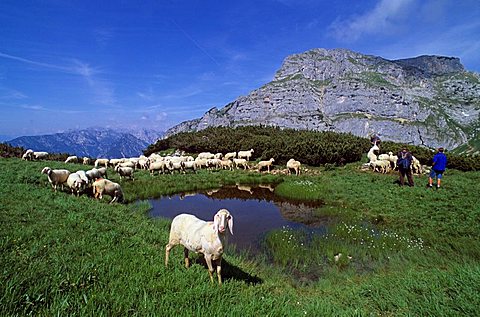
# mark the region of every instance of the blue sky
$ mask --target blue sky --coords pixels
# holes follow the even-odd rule
[[[1,0],[0,8],[0,134],[4,140],[15,136],[45,134],[93,126],[99,127],[152,128],[164,130],[182,121],[200,117],[212,107],[221,107],[270,81],[286,56],[316,48],[344,48],[389,59],[407,58],[425,54],[459,57],[468,70],[480,72],[480,6],[478,0],[365,0],[325,1],[321,0],[193,1],[186,0],[154,1],[96,1],[42,0],[33,1]]]

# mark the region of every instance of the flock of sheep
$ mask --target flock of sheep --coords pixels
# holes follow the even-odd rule
[[[372,168],[374,172],[387,173],[391,170],[395,170],[397,167],[397,163],[398,157],[391,152],[387,154],[381,154],[377,156],[375,153],[381,150],[379,148],[375,143],[370,149],[367,154],[369,160],[368,167]],[[413,160],[412,161],[412,171],[417,174],[422,174],[422,166],[419,160],[412,155]]]

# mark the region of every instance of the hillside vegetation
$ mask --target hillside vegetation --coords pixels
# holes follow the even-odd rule
[[[87,167],[51,161],[26,162],[16,158],[2,158],[0,162],[0,242],[2,271],[0,275],[0,316],[320,316],[355,316],[376,315],[399,316],[475,316],[480,305],[480,241],[480,203],[477,197],[480,179],[480,172],[446,171],[443,190],[434,191],[425,189],[426,176],[416,177],[417,188],[400,188],[394,184],[397,176],[360,172],[358,163],[327,169],[320,168],[315,176],[269,176],[268,182],[280,182],[274,193],[289,198],[320,199],[326,204],[317,211],[320,218],[336,216],[339,220],[326,235],[311,239],[288,229],[274,231],[265,238],[265,255],[251,256],[236,253],[228,246],[225,255],[223,287],[211,284],[206,269],[198,263],[187,270],[183,267],[183,252],[180,247],[173,250],[169,269],[164,268],[164,247],[167,242],[170,221],[165,219],[151,219],[147,216],[148,202],[135,200],[146,187],[157,188],[157,194],[170,193],[177,184],[184,190],[196,190],[236,178],[260,182],[264,176],[254,172],[247,175],[240,171],[200,172],[196,174],[150,176],[146,171],[139,171],[135,181],[122,181],[111,171],[110,178],[121,183],[131,204],[107,204],[107,200],[97,201],[86,195],[75,197],[64,192],[53,193],[45,175],[40,174],[42,167],[67,168],[73,171]],[[333,257],[337,251],[349,256],[334,262]]]

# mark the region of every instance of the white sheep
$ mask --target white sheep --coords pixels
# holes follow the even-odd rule
[[[217,158],[213,158],[211,159],[207,159],[207,168],[211,169],[215,169],[215,170],[220,168],[221,166],[221,159]]]
[[[233,170],[233,162],[229,159],[224,159],[220,161],[220,165],[222,169],[226,169]]]
[[[235,158],[237,159],[233,159],[233,162],[237,170],[238,169],[241,167],[239,166],[243,166],[244,170],[249,169],[248,161],[245,159],[241,159]]]
[[[373,152],[378,151],[379,151],[379,148],[376,144],[372,146],[367,154],[367,158],[368,157],[370,162],[376,161],[377,159],[377,155]]]
[[[89,182],[94,183],[92,182],[98,179],[103,177],[103,176],[98,169],[94,168],[93,169],[86,171],[86,175],[89,181]]]
[[[249,161],[254,151],[255,150],[251,149],[247,151],[238,151],[237,156],[240,159],[244,158],[248,161]]]
[[[80,196],[79,195],[81,190],[86,183],[85,182],[80,175],[80,174],[75,173],[71,173],[68,177],[66,182],[71,191],[72,195]]]
[[[153,176],[155,173],[156,171],[159,175],[161,171],[164,174],[166,162],[164,161],[157,161],[150,163],[149,168],[150,175]]]
[[[78,157],[76,156],[69,156],[65,161],[65,163],[77,163],[78,159]]]
[[[209,152],[202,152],[198,154],[197,158],[200,159],[210,159],[214,158],[214,154]]]
[[[37,160],[43,159],[47,159],[49,153],[47,152],[33,152],[33,158]]]
[[[181,163],[184,173],[186,173],[186,170],[193,170],[191,171],[196,172],[197,166],[195,161],[183,161],[185,162],[181,162]]]
[[[106,178],[108,177],[107,173],[107,169],[106,167],[102,167],[97,169],[101,176],[102,177]]]
[[[165,262],[165,266],[168,266],[169,256],[170,250],[176,245],[180,244],[184,246],[184,254],[185,266],[188,268],[190,264],[189,262],[188,253],[190,251],[203,254],[208,267],[211,282],[213,283],[213,273],[214,271],[213,264],[216,265],[217,276],[219,285],[222,285],[221,272],[221,264],[224,248],[223,247],[226,229],[228,228],[233,236],[233,218],[229,211],[225,209],[220,209],[215,215],[213,221],[207,222],[189,214],[181,214],[175,217],[172,221],[168,245],[166,245]]]
[[[274,158],[269,159],[271,160],[266,161],[262,161],[258,162],[257,166],[258,170],[258,172],[261,172],[262,169],[266,167],[268,171],[269,174],[270,172],[270,168],[275,160],[274,159]]]
[[[385,173],[386,173],[389,171],[390,167],[390,161],[388,160],[382,160],[378,159],[378,160],[369,162],[371,167],[372,165],[373,170],[376,171],[378,167],[378,172]]]
[[[109,161],[109,159],[101,158],[99,159],[97,159],[94,164],[94,167],[97,168],[101,165],[106,166],[104,167],[108,167]]]
[[[225,161],[226,160],[228,159],[232,159],[236,158],[237,154],[236,152],[228,152],[230,153],[226,153],[224,156]]]
[[[30,149],[29,149],[22,155],[22,159],[25,160],[33,160],[33,155],[34,151]]]
[[[55,192],[57,191],[57,185],[61,185],[63,190],[63,184],[67,181],[69,174],[70,176],[70,171],[69,171],[65,169],[57,169],[53,170],[49,167],[44,167],[41,172],[42,174],[46,174],[51,185]]]
[[[134,181],[134,169],[130,167],[124,167],[117,165],[114,170],[119,174],[121,180],[123,177],[127,177]]]
[[[411,168],[412,166],[412,172],[417,174],[421,174],[422,172],[422,166],[419,160],[412,155],[412,163]]]
[[[102,199],[104,193],[110,196],[114,198],[110,201],[110,203],[123,201],[123,192],[121,186],[117,183],[111,181],[107,179],[97,179],[93,184],[93,193],[95,198]]]
[[[379,160],[384,160],[388,161],[393,165],[393,169],[396,169],[397,166],[396,163],[398,159],[399,158],[395,155],[393,155],[393,152],[388,152],[388,154],[380,154],[378,157]]]
[[[300,162],[295,160],[296,159],[291,158],[287,163],[286,165],[288,170],[288,174],[291,175],[291,172],[292,170],[295,171],[295,175],[300,175],[300,170],[301,164]]]
[[[198,156],[195,160],[196,165],[198,169],[201,169],[203,167],[207,168],[207,159],[198,158]]]
[[[92,160],[88,157],[83,157],[83,165],[89,165],[91,161]]]

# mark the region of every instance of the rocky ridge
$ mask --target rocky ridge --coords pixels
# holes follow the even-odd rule
[[[372,134],[377,134],[384,140],[434,147],[442,146],[452,149],[476,137],[480,124],[480,76],[476,73],[466,71],[458,58],[439,56],[425,56],[396,60],[388,60],[380,57],[361,54],[345,49],[315,49],[287,57],[271,82],[232,102],[220,109],[212,108],[200,118],[180,123],[167,131],[165,137],[180,132],[195,131],[214,126],[268,125],[288,128],[324,131],[348,132],[358,136],[367,137]]]

